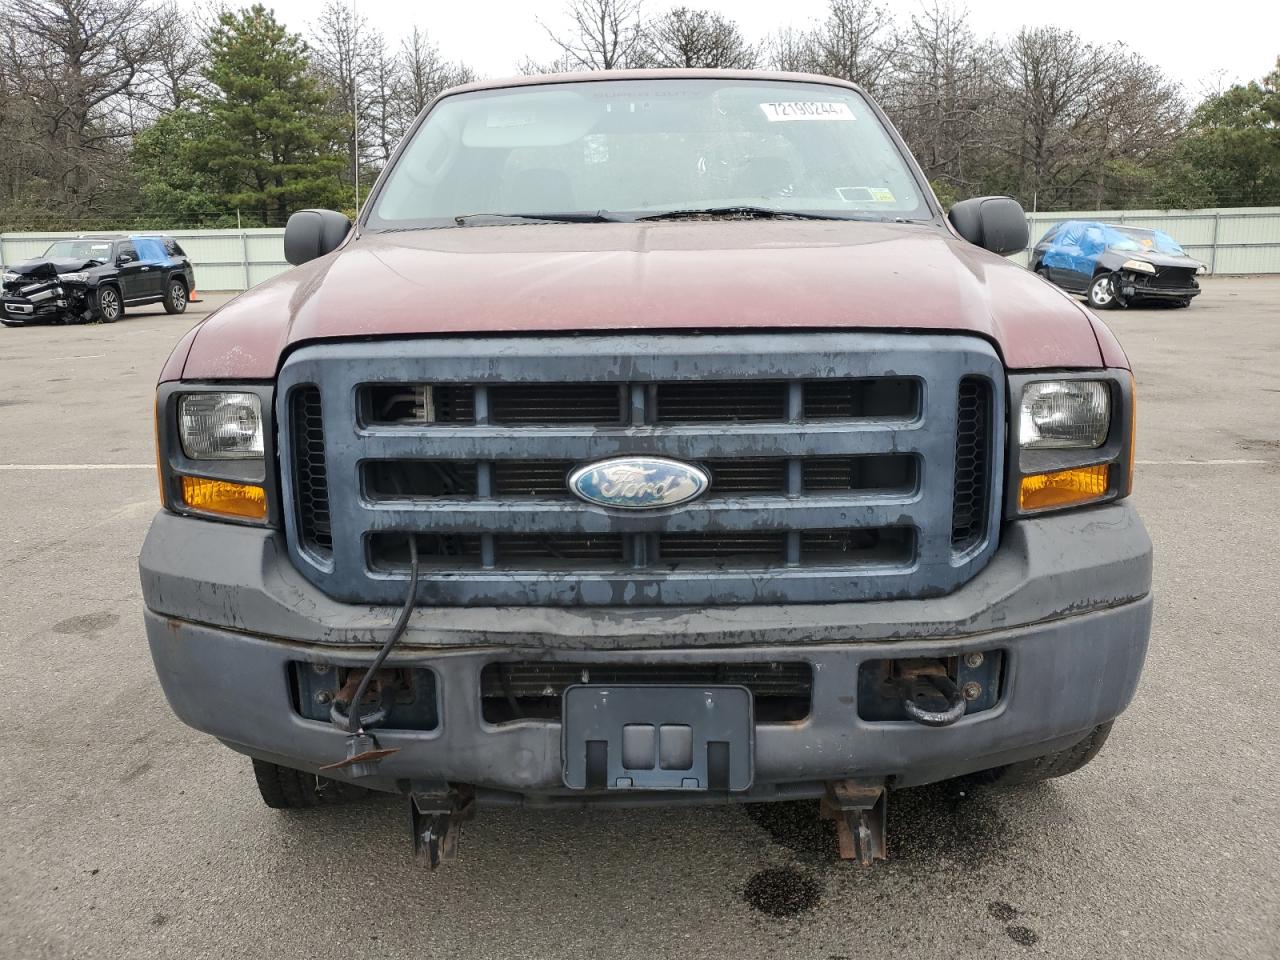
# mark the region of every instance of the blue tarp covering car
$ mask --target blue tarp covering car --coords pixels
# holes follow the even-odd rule
[[[1086,296],[1093,307],[1106,310],[1155,300],[1186,307],[1200,291],[1196,276],[1202,267],[1201,263],[1189,257],[1174,238],[1158,230],[1092,221],[1070,220],[1054,225],[1033,249],[1030,266],[1035,272],[1068,291]]]

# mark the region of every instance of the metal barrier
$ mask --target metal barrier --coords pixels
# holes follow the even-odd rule
[[[1261,208],[1229,208],[1182,211],[1135,210],[1040,212],[1027,214],[1033,244],[1052,224],[1071,219],[1096,220],[1162,230],[1177,239],[1191,256],[1204,262],[1211,274],[1280,274],[1280,207]],[[288,269],[283,253],[283,228],[225,229],[164,231],[178,240],[196,267],[198,289],[208,291],[241,291]],[[0,263],[8,263],[40,255],[53,240],[79,235],[71,232],[47,232],[39,233],[0,233]],[[1028,257],[1025,252],[1011,258],[1025,265]]]
[[[195,266],[197,287],[201,291],[242,291],[290,268],[283,255],[283,228],[148,231],[138,233],[163,233],[176,239]],[[81,235],[74,232],[45,232],[41,233],[0,233],[0,263],[9,263],[40,255],[55,240]]]

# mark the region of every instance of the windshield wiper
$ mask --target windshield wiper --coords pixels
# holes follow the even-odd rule
[[[748,205],[735,205],[715,207],[679,209],[636,217],[635,221],[643,221],[703,217],[736,217],[770,219],[844,220],[845,219],[862,219],[861,217],[780,209]],[[866,219],[883,219],[878,217]]]
[[[454,222],[459,225],[465,225],[474,220],[516,220],[534,222],[595,223],[612,222],[619,222],[617,218],[602,210],[591,212],[555,212],[522,214],[508,213],[476,213],[454,216]]]

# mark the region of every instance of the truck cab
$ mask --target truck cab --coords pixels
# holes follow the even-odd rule
[[[810,75],[683,70],[547,76],[471,84],[445,92],[423,113],[378,180],[355,224],[329,210],[295,213],[284,239],[294,269],[241,295],[187,334],[161,373],[156,407],[163,502],[140,557],[148,640],[164,691],[179,718],[250,757],[267,804],[306,807],[374,789],[408,798],[415,848],[432,866],[455,850],[458,824],[488,804],[693,803],[819,798],[839,829],[841,855],[865,862],[884,855],[884,810],[891,790],[981,771],[1008,783],[1069,773],[1094,756],[1137,687],[1151,624],[1151,543],[1130,502],[1135,391],[1128,361],[1109,329],[1063,292],[1004,258],[1028,242],[1023,212],[1010,198],[974,198],[944,213],[906,147],[873,101],[854,84]]]

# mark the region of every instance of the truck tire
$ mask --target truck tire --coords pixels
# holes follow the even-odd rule
[[[166,314],[180,314],[185,312],[188,302],[188,293],[186,282],[177,276],[169,280],[166,286],[163,303]]]
[[[265,804],[272,809],[297,809],[340,804],[368,797],[373,792],[364,788],[260,760],[255,758],[252,762],[258,789]]]
[[[114,323],[124,314],[124,305],[119,289],[109,284],[105,284],[98,287],[94,299],[94,304],[98,318],[105,323]]]
[[[1112,728],[1114,721],[1109,721],[1096,727],[1077,744],[1063,750],[996,768],[990,772],[991,781],[1000,785],[1017,785],[1038,782],[1063,776],[1075,772],[1091,761],[1101,750]]]

